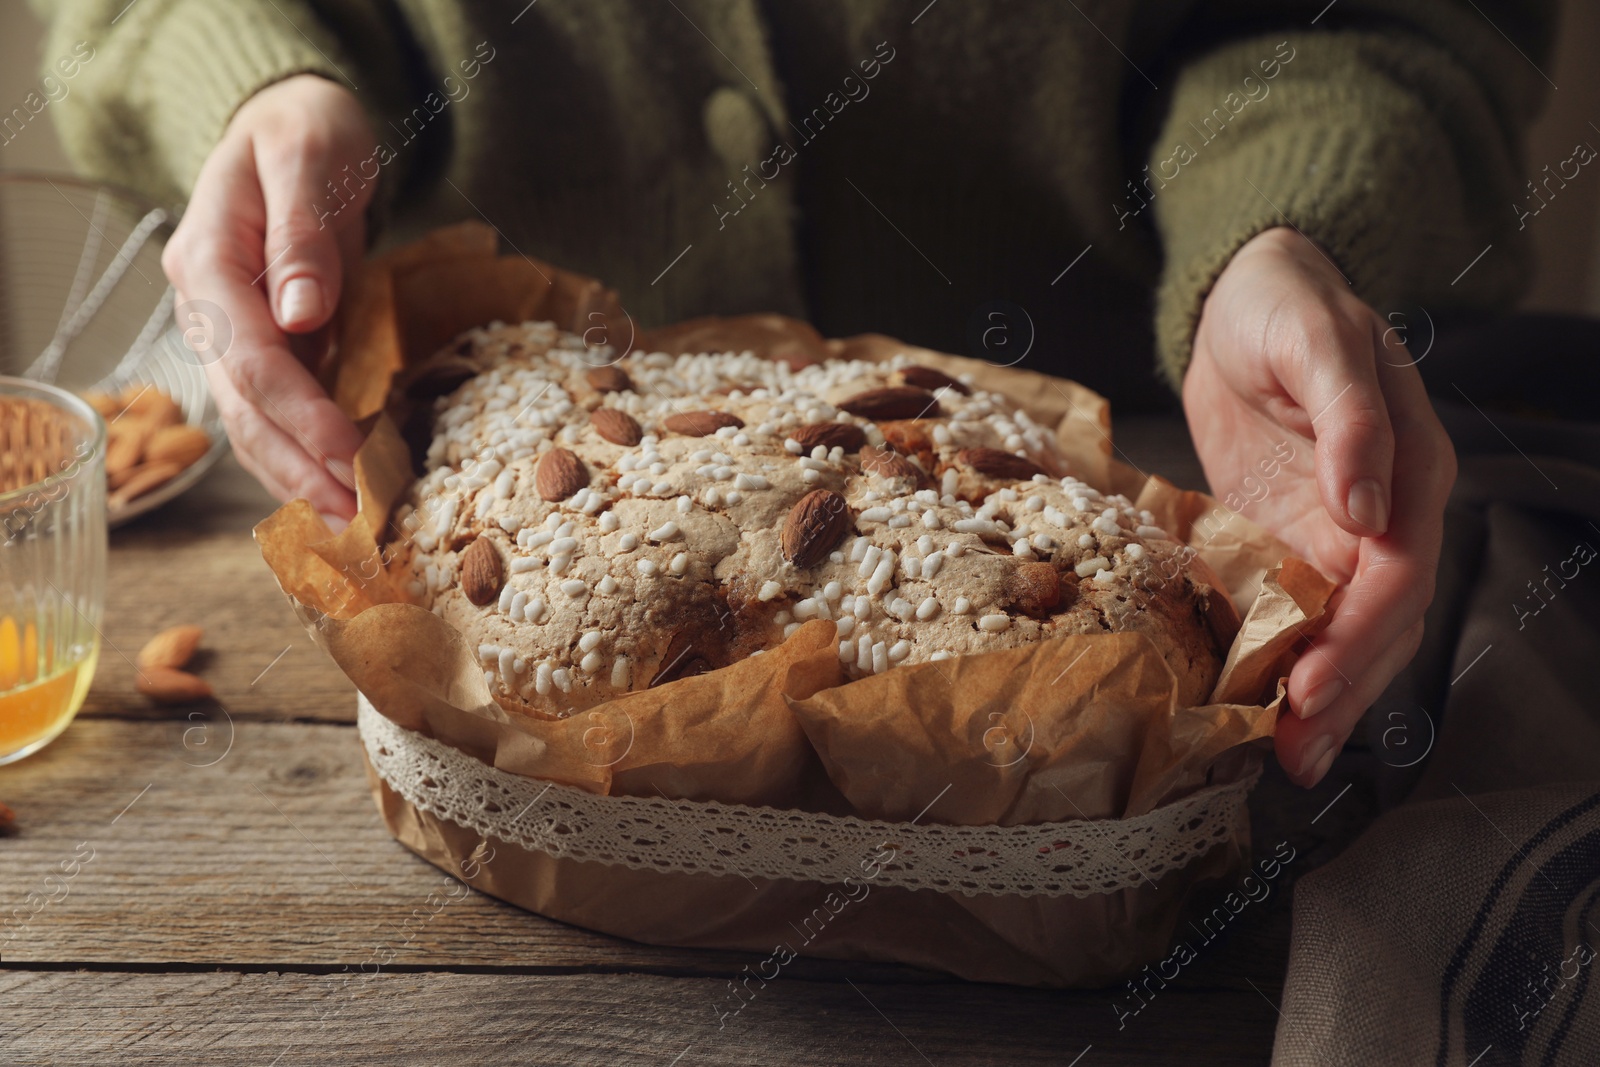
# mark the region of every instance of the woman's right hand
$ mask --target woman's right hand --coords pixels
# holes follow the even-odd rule
[[[177,294],[178,327],[210,329],[215,348],[196,349],[240,463],[281,501],[303,496],[339,527],[355,514],[352,461],[362,436],[324,391],[295,350],[321,352],[309,335],[328,324],[340,297],[343,265],[359,261],[365,245],[364,213],[376,183],[359,178],[359,165],[371,158],[376,140],[362,108],[346,88],[316,75],[297,75],[261,90],[240,107],[202,167],[187,208],[163,255],[162,265]]]

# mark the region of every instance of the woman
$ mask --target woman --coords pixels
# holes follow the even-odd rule
[[[1247,513],[1343,584],[1332,620],[1294,670],[1277,753],[1296,781],[1315,785],[1368,705],[1415,652],[1431,593],[1454,457],[1392,318],[1400,308],[1506,304],[1526,270],[1513,204],[1521,195],[1516,146],[1546,84],[1533,63],[1548,41],[1551,3],[1415,1],[1012,3],[999,12],[959,1],[766,3],[757,0],[495,4],[487,0],[34,0],[54,17],[50,56],[87,40],[97,52],[58,111],[65,141],[82,169],[188,205],[164,263],[182,299],[213,301],[232,319],[233,349],[208,372],[240,461],[280,498],[305,496],[331,517],[351,515],[350,462],[360,438],[296,358],[294,338],[325,326],[339,302],[341,271],[366,248],[370,218],[399,237],[457,218],[486,218],[512,248],[606,279],[646,326],[698,314],[770,310],[806,316],[830,336],[865,330],[1068,374],[1110,393],[1124,409],[1159,390],[1146,352],[1181,394],[1199,456],[1218,496],[1255,486]]]

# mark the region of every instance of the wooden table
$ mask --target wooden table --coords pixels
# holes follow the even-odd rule
[[[273,504],[230,458],[192,493],[113,535],[102,661],[87,705],[75,724],[43,753],[0,770],[0,798],[17,811],[16,832],[0,838],[0,917],[30,913],[29,892],[51,899],[0,952],[0,1064],[227,1064],[290,1067],[306,1064],[947,1064],[988,1063],[1241,1065],[1269,1060],[1287,951],[1289,889],[1285,883],[1119,1030],[1113,990],[1065,993],[970,984],[902,967],[801,960],[722,1029],[713,1010],[747,955],[648,947],[553,922],[476,893],[446,897],[456,883],[391,840],[375,810],[361,766],[353,688],[304,636],[250,538],[249,529]],[[131,656],[152,632],[185,621],[206,627],[202,671],[221,698],[212,710],[150,708],[133,690]],[[1271,773],[1256,793],[1258,846],[1289,836],[1308,871],[1370,804],[1357,790],[1314,826],[1310,818],[1340,791],[1337,780],[1303,795]],[[1201,480],[1180,425],[1149,419],[1118,426],[1128,460],[1193,485]],[[66,860],[76,875],[46,883]]]

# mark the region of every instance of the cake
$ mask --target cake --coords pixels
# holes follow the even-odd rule
[[[424,471],[396,512],[397,554],[413,598],[467,636],[495,699],[510,712],[561,718],[625,693],[711,670],[775,647],[809,619],[833,620],[846,678],[857,679],[899,666],[1011,648],[1061,635],[1138,632],[1149,636],[1175,674],[1180,704],[1203,704],[1216,681],[1225,649],[1206,617],[1208,588],[1188,572],[1192,554],[1122,496],[1105,495],[1074,477],[1048,429],[1006,399],[900,355],[882,363],[832,360],[798,368],[749,353],[618,356],[544,322],[474,329],[425,366],[408,387],[426,405]]]

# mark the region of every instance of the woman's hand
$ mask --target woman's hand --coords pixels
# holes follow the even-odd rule
[[[1366,709],[1413,656],[1422,636],[1423,614],[1433,595],[1445,503],[1456,473],[1455,455],[1407,351],[1376,313],[1353,294],[1337,269],[1311,242],[1291,228],[1274,228],[1255,237],[1234,255],[1205,302],[1182,395],[1194,442],[1215,496],[1244,499],[1243,513],[1281,538],[1296,552],[1341,584],[1330,621],[1289,675],[1288,698],[1292,712],[1278,723],[1275,751],[1290,776],[1307,788],[1319,781]]]
[[[364,213],[375,183],[350,179],[361,160],[370,157],[375,140],[364,112],[348,90],[323,78],[301,74],[265,88],[241,106],[200,172],[189,204],[163,256],[163,266],[177,293],[179,326],[188,327],[186,303],[205,301],[221,310],[232,342],[206,365],[210,386],[241,464],[280,500],[305,497],[323,514],[343,522],[355,514],[351,461],[362,437],[322,389],[296,351],[320,353],[316,338],[301,337],[327,325],[339,300],[343,264],[359,260],[364,246]]]

